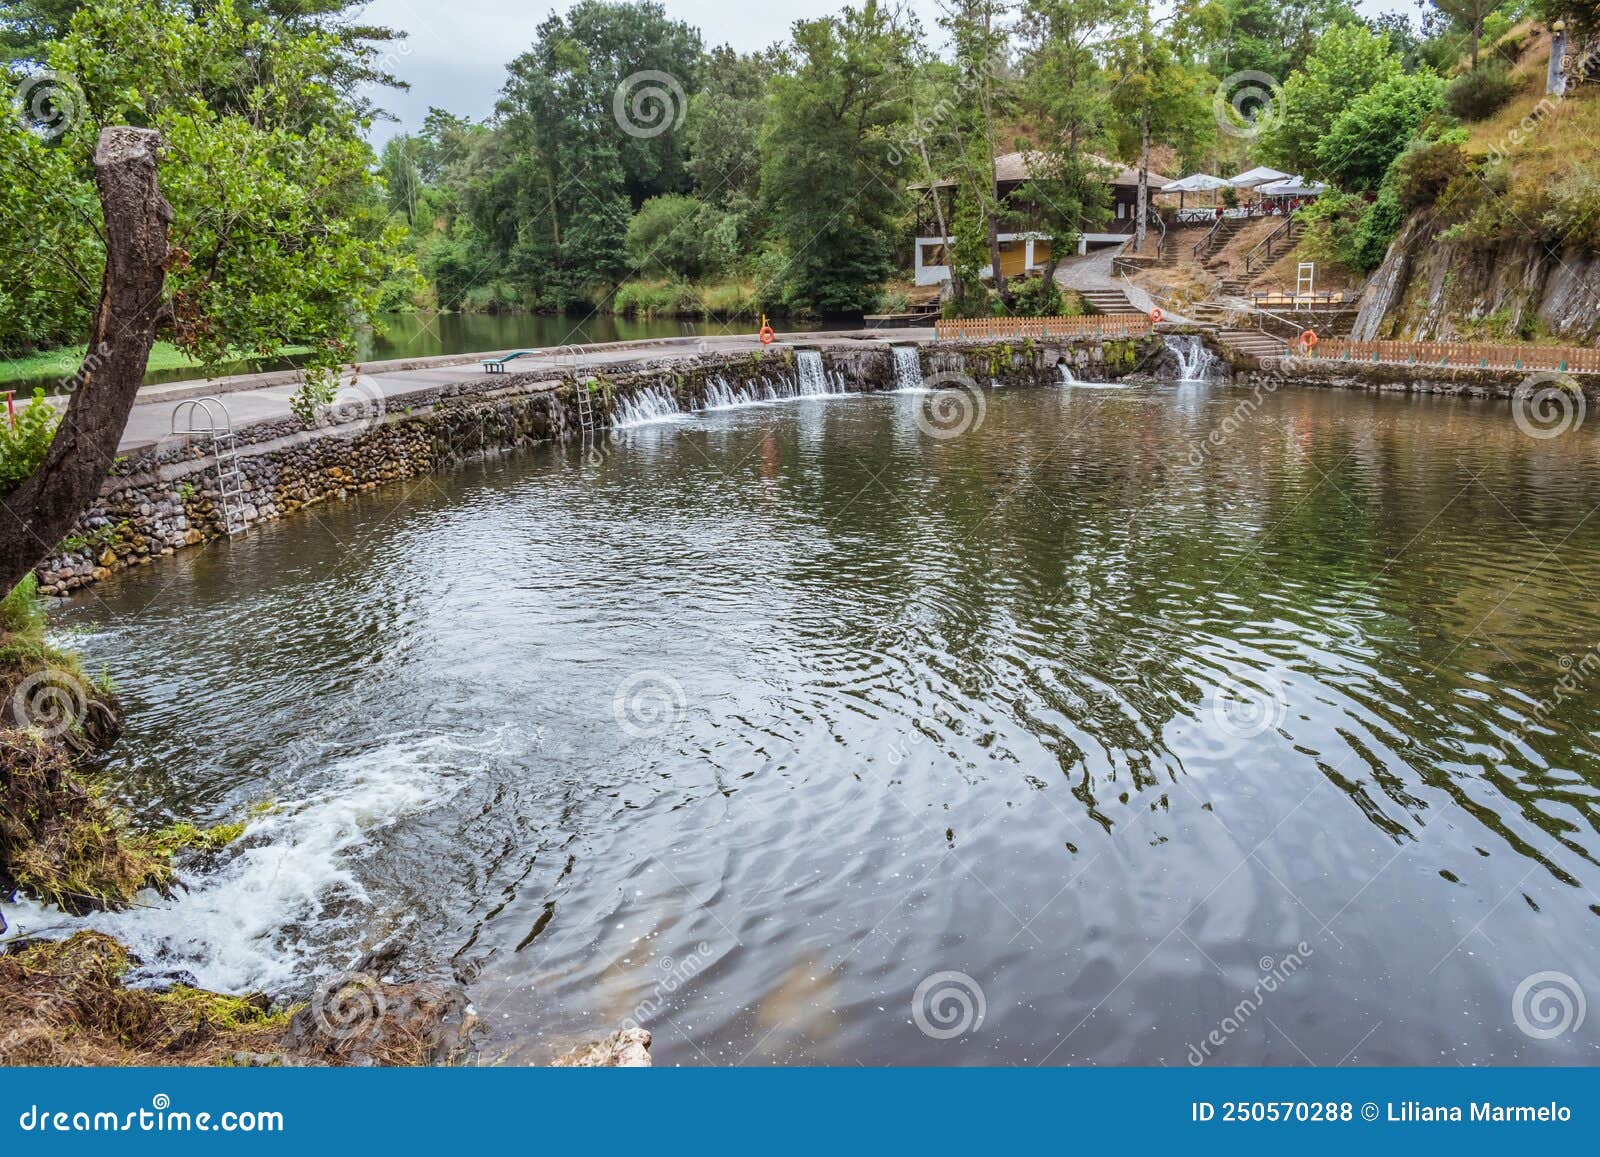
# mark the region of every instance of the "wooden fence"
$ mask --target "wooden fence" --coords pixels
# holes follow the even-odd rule
[[[1317,361],[1343,361],[1393,365],[1415,365],[1421,367],[1506,369],[1513,370],[1600,373],[1600,348],[1496,344],[1463,342],[1350,341],[1337,339],[1319,341],[1309,353]]]
[[[936,337],[941,340],[1067,337],[1080,336],[1125,338],[1147,336],[1153,326],[1149,318],[1136,314],[1070,317],[1028,318],[999,317],[970,319],[941,319],[935,323]]]

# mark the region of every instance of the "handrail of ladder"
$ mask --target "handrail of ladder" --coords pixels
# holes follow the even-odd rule
[[[210,434],[214,436],[232,434],[231,414],[221,398],[214,395],[180,401],[172,413],[170,433],[192,435]],[[208,426],[198,427],[195,420],[200,411],[206,415]],[[183,430],[178,429],[179,415],[188,414],[188,426]],[[220,428],[217,424],[218,410],[223,424]]]

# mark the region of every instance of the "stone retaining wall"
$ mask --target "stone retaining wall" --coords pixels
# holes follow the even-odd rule
[[[1600,403],[1600,375],[1586,374],[1560,375],[1546,371],[1408,366],[1295,358],[1271,358],[1260,362],[1235,360],[1235,380],[1244,385],[1279,384],[1401,393],[1420,393],[1467,397],[1509,399],[1526,383],[1535,388],[1557,385],[1557,379],[1566,378],[1581,388],[1589,408]]]
[[[309,429],[297,418],[268,419],[237,428],[235,441],[246,525],[441,469],[450,462],[581,435],[576,391],[588,388],[602,438],[616,408],[645,388],[671,390],[683,410],[700,409],[714,380],[735,388],[793,372],[796,351],[817,347],[829,372],[841,374],[851,391],[876,392],[895,388],[891,342],[850,341],[776,346],[759,351],[638,360],[552,378],[549,370],[491,375],[468,369],[460,380],[405,397],[403,406],[385,405],[380,392],[362,393],[359,379],[323,421]],[[119,459],[94,505],[37,573],[44,593],[61,596],[125,569],[226,534],[219,506],[217,463],[207,448],[178,435]],[[924,377],[945,373],[965,374],[979,383],[1058,384],[1060,361],[1070,361],[1080,375],[1113,378],[1132,371],[1149,352],[1148,343],[1075,338],[1047,341],[931,344],[920,346]]]

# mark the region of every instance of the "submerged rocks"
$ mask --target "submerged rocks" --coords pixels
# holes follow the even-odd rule
[[[649,1031],[640,1027],[629,1027],[565,1053],[552,1062],[552,1067],[652,1067],[652,1061],[648,1050],[652,1042],[652,1036]]]

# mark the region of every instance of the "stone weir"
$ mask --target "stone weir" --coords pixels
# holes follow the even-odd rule
[[[684,412],[809,393],[871,393],[897,388],[894,346],[917,346],[920,372],[933,387],[970,384],[1059,385],[1064,362],[1080,376],[1115,378],[1131,373],[1157,353],[1160,340],[1072,339],[919,343],[874,339],[782,343],[762,348],[585,364],[582,357],[528,371],[491,374],[464,367],[459,379],[392,398],[356,379],[312,427],[288,415],[235,426],[234,457],[238,478],[233,510],[234,529],[445,468],[453,463],[545,441],[619,437],[629,420],[663,410]],[[59,596],[193,545],[228,536],[228,514],[220,490],[219,462],[208,439],[177,435],[130,450],[118,459],[97,500],[37,572],[42,593]]]

